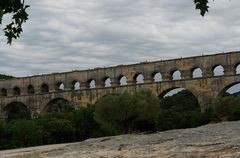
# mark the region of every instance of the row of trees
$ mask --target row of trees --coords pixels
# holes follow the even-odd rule
[[[94,105],[88,105],[87,107],[83,107],[73,112],[63,113],[59,112],[51,113],[47,113],[35,119],[18,119],[10,120],[5,123],[0,123],[0,149],[5,149],[23,147],[47,144],[60,143],[79,141],[89,138],[106,136],[137,132],[148,132],[161,131],[179,128],[189,128],[194,127],[212,122],[217,122],[223,120],[236,120],[240,119],[240,107],[239,103],[240,99],[240,94],[226,96],[220,99],[214,104],[213,109],[209,109],[202,113],[195,97],[188,91],[184,90],[170,97],[166,97],[160,100],[149,91],[143,91],[132,94],[126,92],[121,94],[111,94],[102,98]]]

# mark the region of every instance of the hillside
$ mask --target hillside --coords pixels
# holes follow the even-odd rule
[[[3,74],[0,74],[0,80],[13,78],[15,77]]]
[[[133,157],[137,158],[154,157],[168,158],[172,157],[183,158],[189,157],[194,158],[201,157],[208,157],[212,158],[217,157],[240,157],[240,121],[233,122],[224,122],[216,124],[210,124],[196,128],[188,129],[173,130],[151,134],[136,134],[90,139],[82,142],[67,144],[63,144],[51,145],[27,148],[10,150],[0,151],[1,158],[80,158],[78,157],[85,158],[116,158]]]

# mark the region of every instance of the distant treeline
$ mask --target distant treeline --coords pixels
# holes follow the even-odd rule
[[[95,105],[89,105],[85,107],[81,107],[77,110],[72,112],[52,112],[43,114],[37,118],[33,119],[26,115],[24,111],[18,110],[20,111],[14,110],[15,114],[6,122],[0,123],[0,149],[6,149],[24,147],[48,144],[72,142],[84,140],[89,138],[116,135],[128,133],[164,131],[165,130],[196,127],[202,125],[212,122],[218,122],[224,120],[240,120],[240,94],[230,95],[226,95],[223,97],[218,99],[211,109],[206,109],[205,112],[201,112],[197,99],[188,91],[184,90],[174,95],[160,99],[149,91],[143,91],[132,94],[126,92],[121,94],[111,94],[99,99]]]
[[[15,78],[13,76],[2,74],[0,74],[0,79],[6,79]]]

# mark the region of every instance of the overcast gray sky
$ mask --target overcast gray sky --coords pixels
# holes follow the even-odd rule
[[[240,15],[239,11],[240,5],[240,0],[219,0],[211,1],[211,6],[210,11],[203,19],[194,8],[193,0],[86,0],[82,1],[76,0],[29,0],[25,2],[30,4],[29,13],[29,19],[24,26],[24,32],[19,40],[15,40],[11,46],[6,45],[6,38],[0,32],[0,73],[8,74],[16,76],[23,76],[53,72],[59,72],[90,68],[134,63],[144,61],[149,61],[198,55],[240,50]]]

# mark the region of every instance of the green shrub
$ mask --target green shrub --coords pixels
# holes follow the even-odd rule
[[[208,122],[205,117],[207,116],[206,114],[202,113],[201,114],[200,107],[197,100],[194,95],[190,92],[186,90],[184,90],[172,96],[169,96],[161,99],[160,104],[160,113],[158,119],[158,130],[167,130],[181,128],[190,128],[199,126]]]
[[[90,137],[95,137],[99,135],[96,133],[98,130],[100,125],[96,122],[94,118],[95,106],[93,105],[89,105],[86,107],[81,107],[73,113],[73,123],[76,131],[76,140],[81,140],[86,139]]]
[[[50,113],[43,115],[36,119],[37,125],[39,126],[40,130],[43,140],[44,144],[62,143],[69,142],[75,140],[74,138],[75,134],[75,131],[73,123],[71,121],[71,115],[66,113]]]
[[[142,131],[155,129],[155,124],[153,125],[153,121],[149,120],[155,120],[158,114],[159,108],[158,102],[159,102],[157,97],[153,95],[150,91],[142,91],[133,95],[127,92],[120,94],[111,94],[100,99],[96,104],[95,118],[102,124],[109,124],[109,126],[115,127],[116,131],[120,130],[123,133],[128,133],[132,131],[136,131],[137,130]],[[149,129],[145,129],[146,126]]]
[[[240,120],[240,106],[238,106],[234,108],[233,109],[231,112],[230,116],[228,118],[229,121],[235,121]]]
[[[214,104],[215,109],[218,116],[222,120],[236,120],[238,116],[237,112],[240,107],[240,95],[230,95],[220,98],[218,98],[216,102]],[[232,116],[233,115],[235,116]]]
[[[2,147],[7,148],[25,147],[32,146],[42,144],[41,139],[42,141],[41,136],[39,132],[39,129],[35,122],[31,120],[15,120],[6,124],[4,128],[4,137],[5,141],[3,142],[7,143]]]

